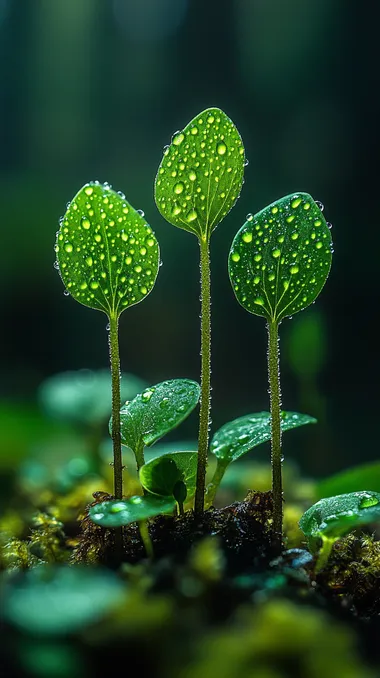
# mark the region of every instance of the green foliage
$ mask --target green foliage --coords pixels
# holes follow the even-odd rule
[[[90,425],[95,425],[103,422],[109,418],[111,406],[111,376],[109,370],[96,370],[83,369],[76,371],[68,371],[54,375],[43,382],[39,390],[39,398],[42,408],[48,416],[55,419],[75,423]],[[126,400],[132,398],[145,387],[145,383],[135,375],[123,374],[121,381],[121,399]]]
[[[210,446],[210,450],[216,457],[229,463],[235,461],[258,445],[271,439],[271,416],[269,412],[260,412],[258,413],[245,415],[223,425],[213,436]],[[316,419],[310,416],[293,412],[282,412],[281,427],[283,432],[311,423],[316,423]]]
[[[92,182],[82,187],[69,205],[60,225],[55,246],[60,273],[67,290],[77,301],[89,307],[103,311],[110,317],[117,317],[128,307],[136,304],[146,297],[153,287],[157,276],[159,265],[159,247],[153,232],[141,212],[137,211],[126,201],[125,196],[112,190],[109,185]]]
[[[197,452],[191,452],[181,451],[163,455],[148,462],[140,470],[140,480],[143,487],[151,493],[163,496],[173,496],[177,499],[178,492],[182,497],[184,492],[183,485],[185,486],[186,492],[185,499],[194,495],[196,484],[197,462]]]
[[[124,590],[124,585],[112,572],[103,570],[99,567],[63,566],[39,565],[27,572],[14,578],[8,578],[3,588],[3,615],[6,620],[23,630],[35,635],[58,636],[77,631],[87,624],[95,622],[117,605]]]
[[[175,509],[175,501],[173,497],[160,497],[152,495],[146,495],[144,496],[134,496],[127,499],[119,500],[111,500],[96,504],[89,509],[89,518],[96,524],[106,528],[115,528],[125,526],[135,522],[143,521],[161,514],[170,513]]]
[[[320,498],[346,493],[359,491],[363,486],[372,491],[380,492],[380,462],[376,461],[353,467],[321,480],[317,483],[316,488],[317,497]]]
[[[282,198],[268,206],[254,216],[248,215],[247,220],[234,238],[229,255],[229,272],[231,283],[238,301],[247,310],[256,315],[263,316],[269,321],[279,323],[285,316],[290,316],[303,309],[315,300],[325,283],[330,269],[332,256],[332,245],[331,234],[321,210],[311,196],[305,193],[295,193]]]
[[[344,494],[322,499],[315,504],[306,511],[299,522],[300,527],[303,532],[310,540],[311,547],[315,544],[315,539],[322,536],[335,539],[360,526],[380,521],[380,493],[368,491],[361,491]]]
[[[120,413],[122,443],[135,451],[142,444],[148,446],[152,445],[170,431],[176,428],[192,411],[198,403],[200,394],[200,388],[197,382],[187,379],[175,379],[162,382],[147,389],[122,407]]]
[[[209,108],[192,119],[183,130],[178,132],[173,136],[171,144],[164,151],[164,155],[158,171],[155,183],[155,198],[158,209],[169,223],[195,234],[200,239],[208,240],[212,232],[233,206],[238,198],[242,187],[245,160],[243,143],[238,131],[233,123],[224,112],[217,108]]]

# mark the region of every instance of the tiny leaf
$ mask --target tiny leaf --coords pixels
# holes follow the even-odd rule
[[[106,528],[115,528],[128,525],[130,523],[143,521],[161,514],[169,513],[174,510],[176,503],[173,497],[157,497],[150,494],[145,496],[134,496],[127,499],[106,501],[91,507],[89,511],[89,518],[96,524]]]
[[[209,108],[192,119],[184,129],[173,136],[171,144],[164,151],[164,155],[158,171],[155,183],[155,198],[158,209],[165,219],[173,225],[195,234],[200,238],[209,238],[213,230],[232,208],[239,196],[243,182],[244,165],[245,161],[243,143],[239,133],[232,121],[224,112],[217,108]]]
[[[230,463],[236,460],[256,446],[271,439],[271,416],[269,412],[261,412],[259,413],[245,415],[223,425],[213,436],[210,446],[210,450],[217,458]],[[281,428],[283,432],[310,423],[316,423],[316,419],[310,416],[293,412],[282,412]]]
[[[234,238],[229,255],[229,272],[231,283],[238,301],[249,312],[279,323],[285,316],[290,316],[306,307],[314,301],[323,287],[330,271],[332,256],[332,243],[331,234],[322,212],[315,201],[307,193],[299,193],[286,196],[266,207],[254,216],[249,215],[245,223]]]
[[[154,494],[166,496],[174,496],[174,492],[177,485],[177,493],[181,494],[181,489],[177,484],[181,482],[185,484],[188,497],[193,496],[196,486],[197,464],[198,452],[175,452],[161,456],[146,463],[140,470],[140,480],[143,487]]]
[[[152,230],[141,213],[135,210],[126,200],[124,196],[113,191],[107,184],[102,185],[96,181],[82,187],[69,205],[60,225],[55,248],[61,276],[68,292],[79,302],[94,309],[104,311],[108,316],[113,315],[119,316],[124,309],[140,302],[153,288],[159,268],[159,246]]]
[[[120,414],[122,443],[134,450],[142,443],[149,447],[167,433],[175,428],[188,416],[198,403],[200,395],[200,388],[197,382],[187,379],[175,379],[162,382],[147,389],[121,408]]]
[[[337,538],[362,525],[380,521],[380,493],[368,491],[359,491],[321,499],[304,513],[300,520],[299,525],[305,536],[310,538],[312,543],[318,536]]]

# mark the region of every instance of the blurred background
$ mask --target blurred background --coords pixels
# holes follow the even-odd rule
[[[159,240],[163,262],[154,290],[144,302],[126,311],[120,321],[121,367],[150,384],[178,376],[199,379],[199,262],[197,238],[164,222],[154,203],[153,183],[165,144],[203,108],[219,106],[232,118],[243,138],[249,162],[240,199],[211,240],[213,307],[212,431],[239,415],[268,409],[265,320],[245,312],[236,302],[227,274],[227,256],[232,239],[250,211],[254,213],[272,201],[293,191],[306,191],[325,205],[325,218],[332,223],[335,252],[330,276],[316,304],[280,326],[283,407],[317,416],[319,425],[297,430],[284,439],[285,457],[296,461],[303,474],[322,477],[356,463],[376,460],[379,368],[376,311],[378,304],[378,217],[379,88],[378,9],[375,3],[344,0],[67,0],[0,0],[0,161],[1,183],[0,310],[2,322],[0,362],[0,470],[6,479],[47,432],[37,394],[42,381],[66,370],[107,368],[108,360],[106,317],[63,295],[64,287],[53,265],[55,234],[67,203],[85,182],[97,179],[123,191],[134,208],[143,209]],[[180,437],[197,438],[196,413],[183,424]],[[264,446],[261,458],[267,459],[269,448]]]

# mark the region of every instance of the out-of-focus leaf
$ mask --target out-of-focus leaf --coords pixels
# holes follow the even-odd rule
[[[174,510],[176,503],[173,497],[161,497],[149,495],[142,496],[135,496],[122,500],[112,500],[103,502],[91,507],[89,512],[89,516],[94,523],[106,528],[115,528],[128,525],[130,523],[143,521],[161,514],[169,513]]]

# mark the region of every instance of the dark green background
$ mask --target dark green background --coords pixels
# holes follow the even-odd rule
[[[212,237],[213,345],[213,430],[234,417],[268,408],[265,320],[246,313],[235,300],[227,275],[227,254],[233,238],[248,212],[255,212],[277,198],[294,191],[305,191],[324,203],[326,219],[332,222],[335,251],[330,279],[310,312],[319,311],[328,345],[320,357],[321,369],[311,385],[298,377],[287,358],[292,321],[285,320],[281,327],[283,407],[322,417],[321,427],[292,433],[286,443],[285,454],[298,460],[303,472],[323,475],[356,462],[377,458],[377,444],[379,360],[376,327],[379,303],[378,258],[379,51],[377,3],[347,0],[0,0],[0,106],[1,237],[0,260],[1,350],[0,397],[8,403],[33,400],[42,379],[61,370],[107,366],[106,317],[63,296],[62,282],[53,267],[55,233],[67,202],[89,180],[107,181],[124,193],[135,208],[143,209],[160,242],[163,264],[154,289],[146,301],[124,313],[121,320],[121,366],[153,383],[172,377],[199,378],[199,258],[196,238],[167,224],[159,214],[153,199],[153,183],[164,145],[170,142],[171,135],[205,107],[219,106],[233,119],[243,138],[249,163],[240,200]],[[183,434],[195,437],[196,418],[184,424]],[[304,345],[304,357],[307,365],[309,347]]]

